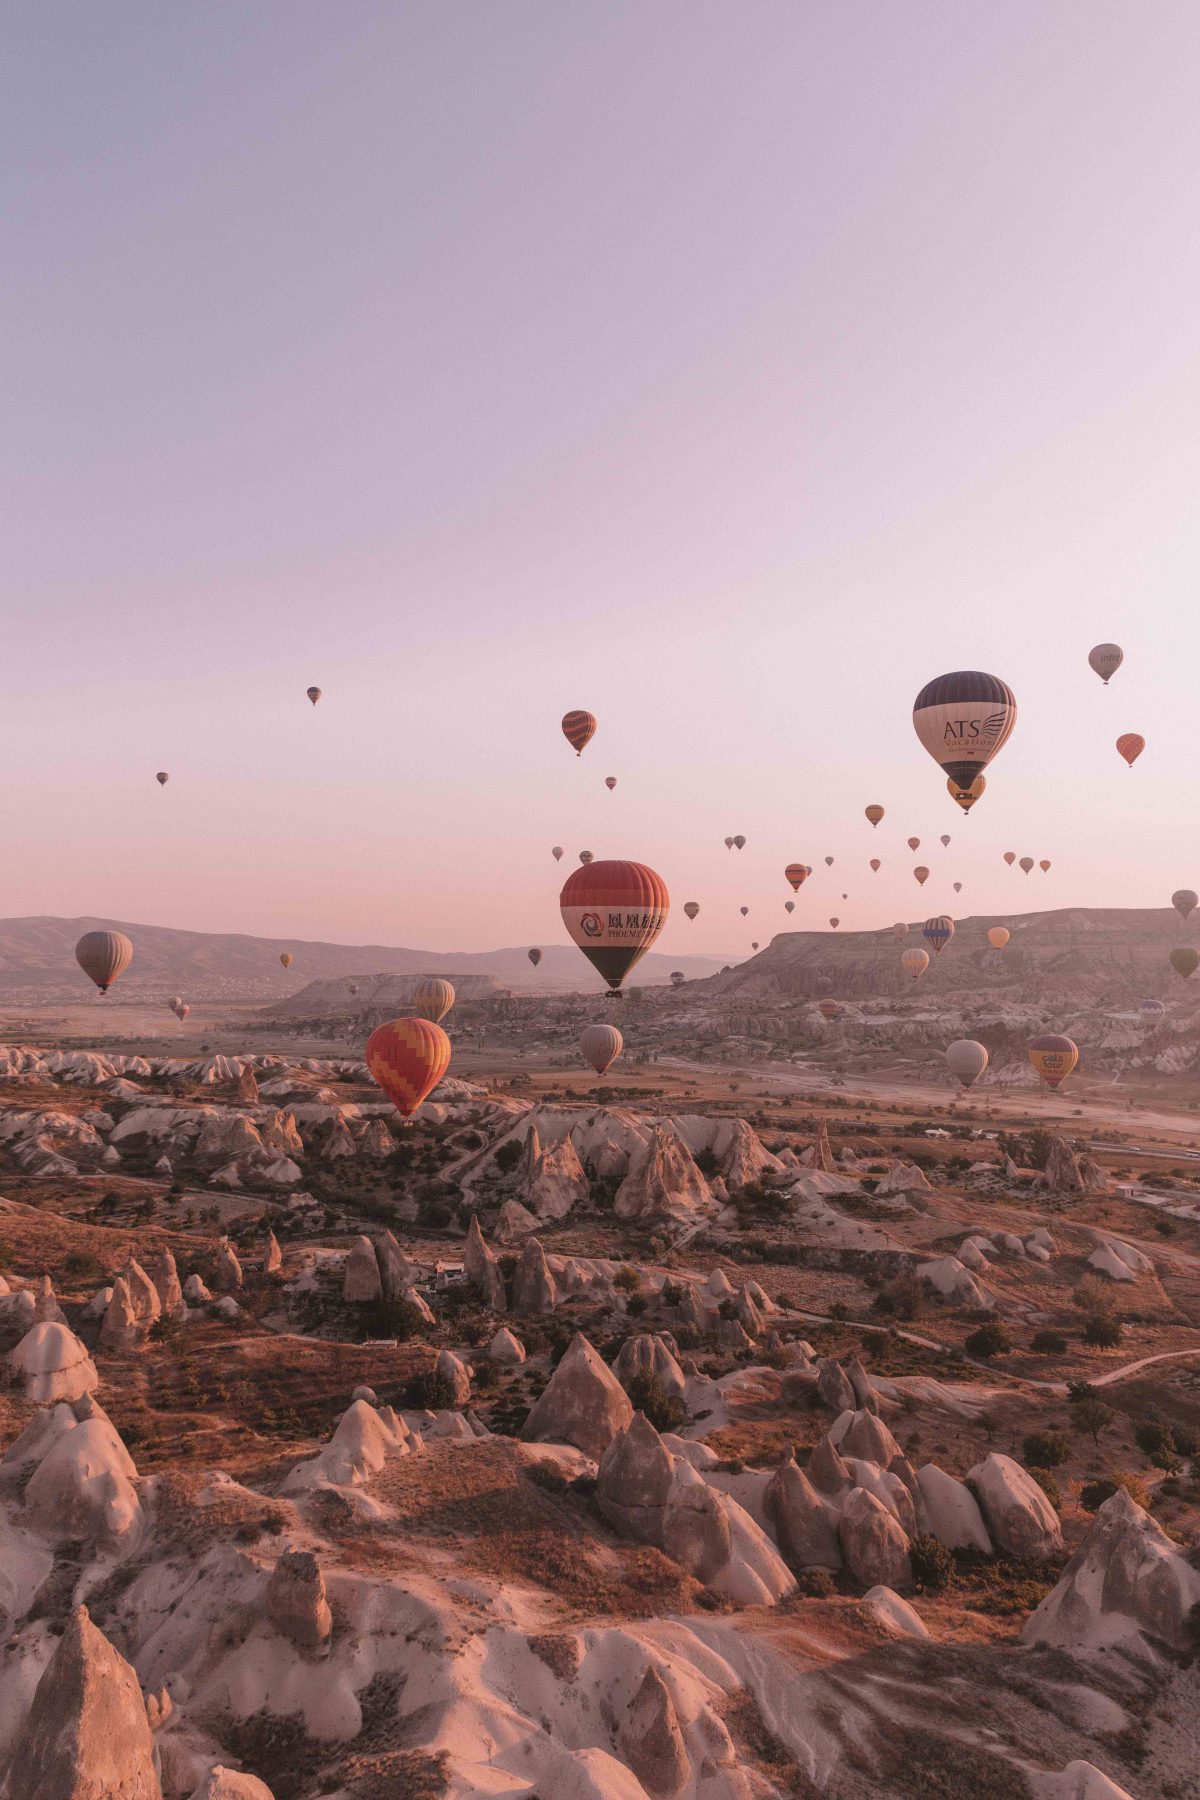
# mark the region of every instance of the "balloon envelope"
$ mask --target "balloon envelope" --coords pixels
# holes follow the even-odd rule
[[[907,935],[909,931],[908,923],[898,922],[892,928],[894,936],[901,937]]]
[[[1031,871],[1034,865],[1034,861],[1031,857],[1025,856],[1020,859],[1019,866],[1026,875]]]
[[[536,968],[542,959],[542,952],[540,948],[535,947],[529,949],[527,953],[529,961]]]
[[[727,836],[724,840],[725,846],[727,849],[733,847],[734,841],[732,836]]]
[[[449,1039],[438,1024],[424,1018],[403,1017],[379,1026],[368,1039],[364,1054],[369,1073],[387,1097],[405,1117],[411,1116],[444,1075],[450,1063],[451,1047]]]
[[[987,1049],[976,1040],[955,1040],[947,1047],[945,1055],[948,1068],[965,1089],[971,1087],[987,1068],[989,1058]]]
[[[292,953],[286,951],[281,953],[279,959],[282,966],[286,969],[292,965],[294,958]]]
[[[593,1024],[584,1028],[579,1040],[581,1054],[597,1073],[602,1075],[623,1052],[623,1036],[617,1028],[608,1024]]]
[[[960,893],[962,889],[962,885],[961,881],[955,881],[953,884],[953,888],[956,893]]]
[[[322,696],[322,691],[319,687],[311,686],[306,689],[307,695],[314,708]]]
[[[126,935],[117,931],[95,930],[84,934],[77,942],[75,950],[76,959],[82,969],[104,994],[129,965],[133,957],[133,945]]]
[[[942,834],[939,840],[943,847],[943,848],[948,847],[951,841],[951,837],[947,834]]]
[[[930,962],[929,954],[925,950],[912,947],[903,952],[900,959],[902,969],[915,980],[919,979],[929,966]]]
[[[915,878],[921,886],[928,878],[930,872],[928,868],[923,866],[918,866],[913,871]]]
[[[1145,998],[1139,1004],[1139,1010],[1146,1019],[1160,1019],[1165,1016],[1167,1009],[1165,1005],[1161,1000],[1154,998]]]
[[[831,917],[829,921],[830,926],[835,929],[838,927],[840,921],[838,917]]]
[[[1131,768],[1146,747],[1146,740],[1139,733],[1125,733],[1116,740],[1116,747],[1118,752]]]
[[[878,823],[882,820],[885,815],[885,811],[882,806],[875,804],[870,804],[865,809],[865,816],[873,827],[877,827]]]
[[[928,682],[914,701],[913,722],[920,743],[961,790],[968,788],[1003,746],[1015,726],[1017,711],[1016,700],[1006,683],[982,671],[954,671]]]
[[[935,954],[939,955],[954,934],[955,928],[953,920],[945,915],[937,915],[926,920],[922,928],[922,936],[932,948]]]
[[[877,858],[871,858],[869,865],[873,872],[878,872],[881,866],[881,861]]]
[[[746,844],[746,838],[743,834],[734,835],[733,842],[734,846],[741,850]]]
[[[611,791],[617,786],[617,778],[610,776],[605,778],[605,786]]]
[[[1049,859],[1040,859],[1038,866],[1042,872],[1048,872],[1051,866]]]
[[[919,837],[909,837],[907,841],[908,846],[911,851],[915,852],[920,845],[920,841]]]
[[[591,864],[594,859],[594,854],[589,850],[582,850],[579,854],[579,860],[580,864],[586,866]]]
[[[831,855],[827,855],[824,860],[827,867],[833,865],[835,858]]]
[[[564,853],[564,850],[562,846],[554,846],[552,849],[552,855],[556,861],[560,861]]]
[[[1111,643],[1102,643],[1093,647],[1088,656],[1088,662],[1094,672],[1102,678],[1104,685],[1108,685],[1109,680],[1123,662],[1123,652],[1118,645]]]
[[[790,900],[784,903],[786,911],[790,914],[795,911],[795,902]]]
[[[628,972],[653,944],[666,922],[670,906],[668,890],[660,875],[645,865],[632,861],[604,860],[571,872],[560,894],[560,911],[569,935],[615,993]]]
[[[1182,917],[1186,918],[1197,905],[1200,898],[1193,890],[1178,890],[1171,895],[1172,904]]]
[[[811,873],[811,867],[796,862],[788,864],[785,869],[785,878],[791,886],[794,892],[798,890]]]
[[[579,756],[590,741],[595,732],[597,724],[595,717],[585,710],[571,710],[562,717],[561,726],[563,734]]]
[[[184,1003],[175,1009],[176,1015],[181,1023],[189,1016],[191,1008],[188,1004]]]
[[[1016,853],[1009,851],[1004,853],[1003,858],[1006,864],[1011,867],[1016,860]]]
[[[749,908],[744,905],[739,908],[740,913],[743,917],[748,915]]]
[[[436,1024],[451,1010],[455,1001],[455,990],[452,984],[443,978],[428,977],[420,981],[414,991],[410,1003],[413,1010],[419,1017]]]
[[[1200,964],[1200,953],[1190,947],[1181,947],[1171,951],[1169,959],[1176,972],[1184,979],[1189,979]]]
[[[986,778],[979,774],[968,787],[962,788],[952,777],[947,780],[948,791],[963,811],[969,813],[970,809],[986,790]]]
[[[1029,1062],[1035,1071],[1052,1089],[1056,1089],[1073,1071],[1079,1060],[1078,1046],[1068,1037],[1057,1034],[1044,1034],[1031,1041],[1028,1047]]]
[[[1001,949],[1005,947],[1010,939],[1010,932],[1002,926],[996,926],[989,929],[987,933],[989,944],[994,948]]]
[[[826,1020],[834,1020],[839,1016],[842,1010],[840,1003],[829,999],[824,999],[817,1002],[817,1010]]]
[[[689,901],[684,904],[683,910],[685,915],[689,920],[693,920],[697,916],[700,909],[699,904],[694,901]]]
[[[169,779],[169,774],[165,771],[159,771],[156,775],[156,781],[161,785],[165,785]]]

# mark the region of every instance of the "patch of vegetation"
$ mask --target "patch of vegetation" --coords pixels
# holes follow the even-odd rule
[[[627,1392],[635,1411],[641,1411],[658,1432],[675,1431],[687,1423],[689,1414],[682,1398],[665,1394],[659,1378],[643,1373],[633,1377],[628,1384]]]
[[[963,1347],[970,1356],[985,1360],[997,1355],[1007,1354],[1013,1347],[1002,1325],[997,1321],[988,1321],[966,1337]]]
[[[914,1579],[921,1590],[934,1592],[942,1590],[948,1586],[955,1573],[954,1554],[930,1533],[916,1533],[910,1541],[910,1558]]]
[[[1068,1340],[1062,1332],[1051,1329],[1045,1329],[1037,1332],[1031,1342],[1030,1349],[1033,1354],[1060,1356],[1066,1353],[1068,1348]]]
[[[1092,1314],[1086,1318],[1083,1333],[1083,1342],[1090,1347],[1105,1349],[1115,1348],[1122,1342],[1123,1330],[1120,1321],[1110,1315],[1102,1314]]]
[[[1068,1460],[1070,1449],[1069,1443],[1064,1433],[1053,1430],[1039,1430],[1026,1436],[1023,1442],[1022,1458],[1027,1467],[1036,1467],[1042,1469],[1052,1469],[1060,1466]]]
[[[510,1139],[502,1143],[493,1154],[493,1163],[500,1173],[507,1174],[512,1171],[520,1160],[524,1149],[523,1143],[515,1139]]]
[[[1136,1503],[1146,1509],[1150,1507],[1151,1497],[1144,1483],[1135,1473],[1124,1471],[1114,1471],[1109,1475],[1092,1479],[1082,1485],[1079,1498],[1081,1506],[1087,1511],[1094,1513],[1120,1489],[1124,1489]]]

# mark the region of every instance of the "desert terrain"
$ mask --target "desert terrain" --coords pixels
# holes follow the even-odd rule
[[[1188,1009],[1147,1027],[1110,971],[1111,992],[1076,980],[1070,1018],[1085,1054],[1076,1078],[1055,1094],[1032,1086],[1017,1051],[1039,1011],[1036,957],[1002,986],[855,993],[860,945],[826,943],[818,970],[791,933],[729,972],[607,1003],[582,993],[521,995],[470,977],[452,1014],[453,1071],[406,1123],[370,1081],[361,1050],[396,974],[334,975],[274,998],[197,993],[181,1026],[154,992],[9,1004],[0,1015],[0,1598],[8,1640],[0,1671],[3,1793],[248,1797],[523,1796],[527,1800],[964,1794],[1052,1800],[1181,1800],[1195,1792],[1200,1596],[1200,1149],[1189,1075],[1200,1034]],[[582,1021],[619,1017],[626,1055],[597,1078],[574,1049]],[[941,1047],[969,1031],[992,1050],[988,1075],[965,1095],[946,1076]],[[831,1021],[795,988],[846,995]]]

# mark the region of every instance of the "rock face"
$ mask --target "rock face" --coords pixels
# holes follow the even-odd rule
[[[686,1385],[683,1372],[671,1348],[660,1335],[643,1334],[626,1339],[612,1365],[612,1372],[626,1389],[635,1377],[644,1377],[657,1382],[667,1397],[682,1397]]]
[[[278,1273],[282,1267],[282,1254],[280,1246],[273,1231],[268,1230],[263,1249],[262,1267],[265,1274]]]
[[[638,1411],[627,1426],[612,1439],[600,1461],[595,1501],[607,1520],[626,1537],[661,1546],[664,1511],[672,1484],[673,1460],[653,1426]]]
[[[247,1106],[258,1105],[260,1097],[258,1083],[252,1065],[245,1063],[240,1072],[236,1089],[236,1096],[240,1104]]]
[[[88,1398],[76,1402],[73,1415],[67,1408],[56,1409],[56,1437],[43,1448],[23,1495],[26,1512],[45,1533],[103,1543],[113,1543],[131,1529],[140,1517],[140,1506],[133,1483],[138,1473],[123,1442],[108,1417]]]
[[[847,1376],[837,1361],[829,1357],[819,1365],[817,1392],[824,1404],[837,1414],[854,1410],[856,1406],[855,1392]]]
[[[42,1321],[34,1324],[18,1343],[9,1358],[11,1372],[23,1385],[25,1398],[39,1405],[73,1401],[94,1390],[99,1385],[99,1376],[85,1346],[66,1325],[55,1321]]]
[[[691,1767],[675,1708],[663,1677],[653,1665],[649,1665],[621,1725],[620,1744],[623,1757],[645,1790],[657,1799],[677,1795],[690,1779]]]
[[[927,1516],[930,1532],[947,1548],[974,1548],[991,1555],[993,1547],[977,1502],[967,1486],[932,1463],[917,1471],[917,1483]]]
[[[764,1492],[762,1508],[774,1527],[777,1543],[792,1569],[817,1567],[836,1572],[843,1565],[834,1515],[803,1471],[798,1468],[793,1456],[789,1456],[770,1479]]]
[[[524,1191],[525,1204],[538,1218],[560,1218],[566,1216],[576,1204],[589,1196],[590,1185],[570,1136],[564,1136],[558,1143],[541,1152],[537,1157]]]
[[[488,1347],[489,1359],[502,1367],[516,1368],[526,1361],[526,1351],[520,1340],[507,1328],[500,1328],[493,1337]]]
[[[868,1588],[878,1585],[898,1589],[911,1585],[912,1576],[906,1535],[896,1519],[875,1495],[857,1486],[848,1495],[843,1505],[839,1525],[839,1541],[846,1566],[858,1581]]]
[[[445,1383],[449,1397],[446,1404],[454,1408],[462,1408],[469,1404],[471,1396],[471,1380],[470,1371],[465,1363],[449,1349],[444,1348],[437,1354],[436,1373]]]
[[[92,1623],[85,1607],[79,1607],[70,1615],[63,1635],[38,1684],[31,1708],[16,1739],[1,1793],[3,1800],[162,1800],[162,1790],[155,1769],[152,1737],[142,1693],[132,1668]]]
[[[504,1311],[508,1307],[504,1280],[497,1257],[483,1238],[477,1217],[472,1215],[464,1251],[464,1267],[467,1278],[485,1304],[493,1311]]]
[[[560,1361],[545,1390],[534,1405],[520,1434],[525,1441],[570,1443],[598,1462],[614,1437],[628,1426],[634,1414],[631,1404],[619,1382],[583,1335],[578,1333]]]
[[[651,1141],[633,1154],[628,1172],[614,1199],[614,1212],[622,1219],[672,1219],[685,1222],[711,1206],[712,1199],[708,1185],[683,1141],[671,1126],[661,1123],[655,1127]]]
[[[983,1516],[994,1543],[1000,1549],[1025,1558],[1041,1560],[1062,1547],[1062,1536],[1057,1516],[1042,1490],[1019,1464],[1004,1455],[992,1453],[970,1471],[968,1478],[978,1492]]]
[[[181,1320],[186,1317],[186,1308],[174,1255],[168,1247],[147,1258],[144,1272],[157,1293],[161,1316],[174,1320]]]
[[[558,1301],[557,1285],[548,1265],[543,1247],[537,1238],[529,1238],[523,1247],[513,1276],[512,1287],[514,1310],[543,1313],[553,1311]]]
[[[383,1297],[389,1300],[399,1299],[413,1283],[416,1272],[415,1266],[408,1260],[391,1231],[385,1228],[374,1240],[374,1248]]]
[[[323,1653],[327,1650],[332,1632],[332,1615],[328,1604],[323,1576],[316,1557],[308,1551],[285,1551],[279,1558],[267,1583],[264,1595],[264,1606],[268,1619],[294,1644],[305,1652]]]
[[[256,1777],[248,1773],[235,1771],[219,1764],[214,1766],[199,1787],[194,1790],[189,1800],[274,1800],[271,1790]]]
[[[1192,1608],[1200,1604],[1200,1574],[1188,1563],[1178,1547],[1125,1491],[1120,1489],[1099,1508],[1083,1543],[1067,1564],[1058,1583],[1034,1611],[1022,1631],[1022,1641],[1083,1650],[1121,1645],[1131,1649],[1183,1653],[1189,1649],[1188,1619]]]
[[[243,1282],[243,1274],[240,1262],[231,1245],[223,1239],[218,1251],[214,1273],[214,1283],[218,1290],[231,1291],[241,1287]]]
[[[843,1459],[854,1458],[875,1463],[885,1470],[894,1459],[902,1455],[898,1443],[882,1420],[865,1409],[854,1411],[843,1429],[840,1419],[830,1433]]]
[[[735,1193],[750,1185],[760,1183],[766,1175],[781,1173],[783,1166],[778,1157],[767,1150],[754,1130],[744,1118],[722,1122],[712,1147],[728,1192]]]
[[[360,1236],[353,1245],[345,1263],[343,1279],[343,1299],[349,1303],[367,1303],[379,1300],[382,1294],[382,1283],[375,1248],[368,1237]]]
[[[732,1551],[732,1535],[727,1508],[722,1503],[725,1497],[706,1485],[699,1474],[681,1460],[674,1464],[673,1479],[662,1522],[662,1544],[666,1554],[704,1583],[710,1583],[729,1563]]]
[[[1051,1139],[1050,1148],[1046,1163],[1038,1184],[1052,1192],[1065,1193],[1078,1193],[1084,1190],[1084,1181],[1077,1159],[1063,1138],[1056,1136]]]

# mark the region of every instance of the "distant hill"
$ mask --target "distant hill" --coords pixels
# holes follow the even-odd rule
[[[920,980],[921,993],[950,995],[969,990],[1033,1002],[1066,1000],[1081,1005],[1131,1004],[1146,996],[1200,1002],[1200,973],[1189,984],[1177,975],[1167,959],[1172,948],[1200,944],[1200,910],[1187,922],[1172,909],[1071,908],[1026,914],[988,915],[957,920],[954,935],[939,958],[921,936],[922,920],[910,921],[907,935],[898,938],[891,927],[875,932],[781,932],[757,955],[689,992],[691,999],[810,999],[829,992],[853,1000],[914,991],[912,979],[901,970],[900,955],[907,947],[930,949],[932,963]],[[992,949],[985,933],[998,924],[1012,933],[1005,949]]]
[[[0,920],[0,1001],[23,1004],[62,1000],[91,990],[74,957],[74,945],[85,931],[106,928],[122,930],[134,942],[135,959],[113,993],[136,998],[179,991],[190,1000],[269,1000],[293,997],[315,980],[427,975],[490,977],[502,987],[545,993],[598,988],[599,982],[574,946],[546,946],[540,967],[533,969],[524,946],[472,953],[432,951],[374,945],[358,946],[280,938],[189,931],[104,918],[25,917]],[[689,979],[707,977],[723,965],[718,957],[672,957],[651,953],[637,966],[635,985],[666,984],[672,969],[681,969]],[[278,960],[283,951],[291,951],[295,963],[285,972]]]

